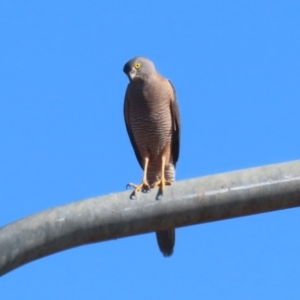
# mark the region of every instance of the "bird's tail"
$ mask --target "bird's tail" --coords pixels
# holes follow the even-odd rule
[[[171,229],[169,230],[157,231],[156,234],[157,240],[159,247],[160,251],[162,252],[163,256],[167,257],[171,256],[174,250],[175,240],[175,229]]]
[[[163,255],[163,256],[167,257],[171,256],[174,250],[175,240],[175,229],[169,229],[167,230],[157,231],[156,236],[159,248]],[[151,187],[153,183],[161,177],[161,175],[157,166],[159,166],[159,162],[155,163],[155,162],[151,164],[149,164],[147,175],[148,183],[149,183]],[[174,165],[170,163],[166,165],[165,172],[165,179],[171,182],[175,180],[175,169]]]

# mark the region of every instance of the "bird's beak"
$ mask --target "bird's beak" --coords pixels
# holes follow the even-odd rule
[[[132,81],[135,77],[136,75],[136,69],[134,68],[132,68],[129,73],[128,75]]]

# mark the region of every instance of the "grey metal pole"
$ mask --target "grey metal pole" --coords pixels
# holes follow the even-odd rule
[[[75,202],[43,211],[0,228],[0,276],[30,261],[56,252],[80,245],[154,231],[230,218],[300,206],[300,160],[291,162],[242,170],[176,182],[171,186],[166,188],[163,199],[156,200],[157,189],[147,194],[140,193],[135,200],[130,199],[130,191],[122,192]]]

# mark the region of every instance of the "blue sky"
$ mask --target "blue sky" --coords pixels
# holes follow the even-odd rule
[[[136,55],[143,55],[152,59],[161,73],[172,81],[176,88],[182,116],[182,133],[181,152],[177,170],[178,180],[262,165],[299,159],[300,147],[299,135],[300,119],[300,1],[133,1],[13,1],[3,0],[0,4],[0,193],[0,226],[45,209],[94,196],[123,191],[127,182],[139,182],[142,174],[128,139],[123,119],[123,98],[128,79],[122,71],[125,62]],[[32,262],[2,277],[0,281],[0,299],[258,299],[299,299],[300,260],[299,255],[300,242],[299,238],[300,212],[299,208],[178,229],[174,255],[169,259],[163,258],[158,249],[154,234],[147,234],[79,247]]]

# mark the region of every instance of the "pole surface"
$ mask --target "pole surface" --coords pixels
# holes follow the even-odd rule
[[[130,191],[106,195],[72,203],[43,211],[12,223],[0,228],[0,276],[26,263],[53,253],[88,243],[96,242],[149,232],[243,216],[259,213],[300,206],[300,160],[248,169],[175,182],[165,190],[163,199],[157,200],[157,188],[148,193],[139,193],[137,199],[130,199]]]

